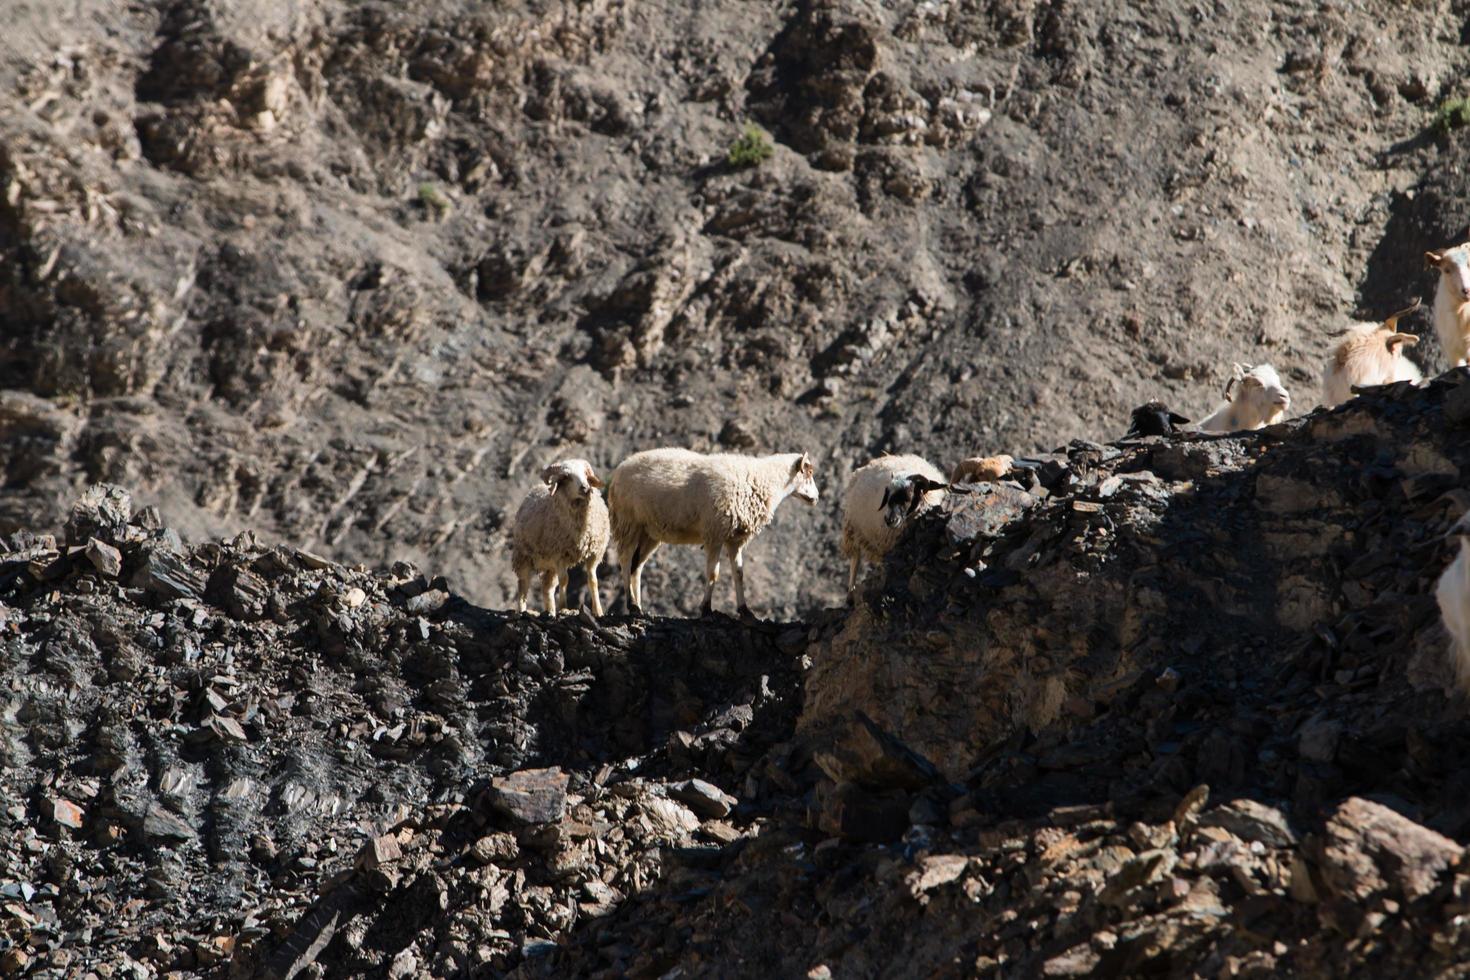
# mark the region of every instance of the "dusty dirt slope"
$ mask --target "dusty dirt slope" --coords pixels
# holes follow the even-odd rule
[[[1131,406],[1154,396],[1196,416],[1208,410],[1233,360],[1275,362],[1306,410],[1328,339],[1355,312],[1378,316],[1430,288],[1417,254],[1463,235],[1467,219],[1462,135],[1426,136],[1435,105],[1459,91],[1466,69],[1463,4],[965,2],[959,3],[350,3],[12,3],[0,61],[0,528],[53,525],[90,480],[121,481],[196,536],[245,529],[352,562],[429,562],[475,601],[498,607],[508,598],[504,522],[544,461],[579,454],[606,468],[631,450],[664,443],[815,453],[828,494],[816,510],[786,509],[754,550],[750,577],[757,607],[784,617],[838,598],[834,505],[850,467],[881,450],[916,450],[944,462],[975,451],[1050,449],[1072,437],[1117,436]],[[675,552],[657,558],[650,588],[656,610],[690,610],[698,560]],[[747,119],[773,134],[775,155],[757,168],[731,169],[724,153]]]

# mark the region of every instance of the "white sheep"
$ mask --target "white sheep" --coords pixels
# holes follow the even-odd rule
[[[916,514],[938,505],[949,486],[941,472],[923,458],[913,455],[881,456],[854,471],[844,496],[840,550],[849,560],[848,593],[854,592],[862,560],[880,561],[899,539],[904,521]]]
[[[1353,397],[1353,387],[1383,385],[1401,381],[1419,382],[1422,378],[1416,366],[1404,356],[1405,349],[1418,343],[1417,335],[1397,332],[1397,320],[1419,309],[1417,300],[1413,306],[1395,313],[1380,324],[1363,323],[1351,327],[1324,368],[1322,405],[1329,408],[1336,406]]]
[[[1225,401],[1211,415],[1197,424],[1197,430],[1205,432],[1229,432],[1258,429],[1278,421],[1289,408],[1290,398],[1275,369],[1267,363],[1251,367],[1235,363],[1232,376],[1224,390]]]
[[[570,459],[547,465],[540,474],[541,484],[527,494],[515,516],[512,532],[512,567],[518,579],[518,608],[524,613],[533,572],[541,573],[545,610],[553,616],[557,611],[556,590],[559,579],[562,610],[566,609],[570,566],[582,566],[586,573],[591,608],[595,617],[602,614],[596,570],[609,544],[609,512],[598,490],[604,485],[586,460]]]
[[[1463,687],[1470,687],[1470,531],[1463,516],[1454,531],[1459,543],[1458,554],[1441,575],[1438,581],[1435,594],[1443,622],[1451,641],[1449,650],[1450,660],[1458,683]]]
[[[1433,309],[1435,329],[1446,358],[1452,367],[1465,366],[1470,345],[1470,242],[1453,247],[1425,253],[1426,264],[1440,272]]]
[[[779,505],[790,495],[810,505],[819,498],[812,464],[805,454],[785,454],[762,457],[727,454],[703,454],[680,448],[663,448],[636,453],[619,464],[609,478],[609,504],[613,536],[628,590],[630,612],[642,613],[641,570],[660,544],[702,544],[706,555],[706,590],[701,611],[709,615],[722,551],[729,557],[740,615],[751,616],[744,591],[743,548],[770,523]]]

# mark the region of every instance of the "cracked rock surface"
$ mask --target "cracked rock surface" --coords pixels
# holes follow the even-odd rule
[[[1243,437],[1153,437],[1113,444],[1074,442],[1036,469],[956,495],[912,526],[851,607],[790,624],[727,619],[546,619],[483,610],[406,561],[376,573],[246,535],[192,545],[118,486],[97,484],[78,499],[60,534],[12,534],[0,559],[0,780],[11,803],[0,813],[6,969],[275,976],[911,975],[1452,975],[1466,961],[1470,882],[1464,791],[1470,724],[1452,682],[1430,589],[1450,553],[1443,536],[1467,504],[1460,474],[1470,455],[1452,411],[1470,386],[1462,372],[1417,389],[1393,385],[1343,407]]]

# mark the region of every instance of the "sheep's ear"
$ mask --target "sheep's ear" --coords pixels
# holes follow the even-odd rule
[[[879,512],[885,511],[889,507],[890,494],[890,489],[885,489],[880,503]]]
[[[1424,252],[1426,264],[1429,268],[1439,269],[1444,259],[1444,251],[1428,251]]]
[[[1419,336],[1412,334],[1395,332],[1387,338],[1387,348],[1391,354],[1400,346],[1409,347],[1416,345],[1419,341]]]
[[[914,495],[916,500],[920,498],[924,495],[935,490],[949,490],[949,484],[934,481],[924,477],[920,476],[914,478],[914,484],[918,492]]]
[[[803,452],[800,457],[793,466],[792,471],[793,475],[810,470],[811,466],[807,452]]]
[[[1182,425],[1190,423],[1191,420],[1171,411],[1168,414],[1169,421],[1175,425]]]
[[[553,464],[546,467],[541,471],[540,478],[548,487],[551,494],[555,493],[562,471],[558,465]]]
[[[600,489],[604,487],[604,482],[589,468],[587,472],[587,477],[589,485],[595,489]]]

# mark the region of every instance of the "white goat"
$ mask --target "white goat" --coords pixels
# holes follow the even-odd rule
[[[854,591],[863,559],[879,562],[899,539],[904,521],[917,513],[938,505],[949,485],[940,471],[921,457],[913,455],[881,456],[854,471],[844,497],[840,550],[849,560],[848,593]]]
[[[602,613],[596,570],[609,541],[609,519],[607,507],[598,491],[603,485],[586,459],[570,459],[548,465],[540,474],[541,484],[527,494],[516,513],[512,531],[512,567],[518,579],[518,608],[525,613],[532,574],[541,573],[545,610],[553,615],[557,612],[556,589],[559,580],[562,610],[566,610],[570,566],[581,566],[585,569],[592,613],[600,617]]]
[[[744,591],[743,548],[770,523],[779,505],[790,495],[810,505],[819,498],[812,464],[804,453],[754,457],[732,454],[703,454],[680,448],[663,448],[636,453],[619,464],[609,478],[609,503],[613,536],[628,590],[630,612],[642,613],[641,570],[660,544],[702,544],[706,555],[706,590],[701,611],[710,614],[722,549],[729,558],[740,615],[751,616]]]
[[[1435,593],[1443,623],[1451,639],[1449,655],[1458,682],[1462,688],[1470,687],[1470,528],[1463,516],[1452,532],[1458,538],[1459,546],[1458,554],[1439,578]]]
[[[1419,309],[1417,300],[1413,305],[1392,315],[1380,324],[1355,324],[1339,344],[1324,370],[1322,405],[1332,408],[1353,397],[1352,387],[1382,385],[1400,381],[1416,382],[1422,379],[1417,368],[1404,355],[1405,349],[1418,343],[1417,335],[1397,332],[1397,320]]]
[[[1278,421],[1289,408],[1290,398],[1275,369],[1267,363],[1250,367],[1236,363],[1233,367],[1232,377],[1224,389],[1225,401],[1210,416],[1198,423],[1197,430],[1205,432],[1229,432],[1258,429]]]
[[[1464,366],[1467,361],[1467,351],[1470,347],[1470,242],[1453,247],[1425,253],[1426,264],[1440,272],[1433,310],[1435,328],[1442,348],[1451,367]]]

